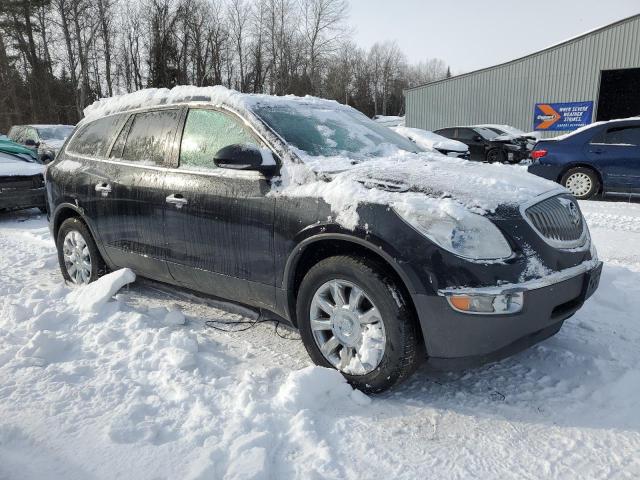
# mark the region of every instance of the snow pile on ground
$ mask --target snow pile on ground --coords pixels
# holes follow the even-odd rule
[[[347,399],[351,399],[358,404],[367,405],[371,402],[370,398],[349,386],[345,379],[337,370],[316,366],[311,366],[300,370],[290,373],[278,393],[275,400],[277,404],[289,411],[295,411],[303,409],[325,408],[337,402],[343,402]]]
[[[458,152],[467,152],[470,148],[465,144],[456,140],[452,140],[429,131],[420,129],[401,126],[399,127],[392,128],[393,131],[409,139],[425,150],[431,150],[440,149]]]
[[[123,269],[107,274],[91,284],[78,287],[68,295],[67,299],[69,303],[74,304],[79,310],[87,312],[97,311],[125,285],[134,282],[136,277],[134,272],[129,269]]]
[[[102,283],[100,299],[89,312],[68,301],[76,290],[62,284],[55,252],[44,218],[33,212],[0,215],[0,398],[0,479],[203,479],[323,478],[334,479],[385,478],[414,479],[429,473],[429,478],[638,478],[640,474],[640,365],[638,312],[640,308],[640,234],[633,219],[640,218],[640,205],[582,202],[602,259],[622,265],[619,242],[624,240],[625,266],[605,266],[600,290],[557,336],[506,361],[465,372],[437,375],[424,368],[394,392],[369,398],[353,390],[336,371],[311,366],[301,342],[276,337],[271,326],[260,325],[244,333],[225,333],[205,328],[204,320],[247,320],[241,310],[226,313],[219,305],[148,282],[129,283],[116,292],[114,278]],[[123,280],[129,275],[120,271],[115,276]],[[610,244],[612,232],[621,235]]]

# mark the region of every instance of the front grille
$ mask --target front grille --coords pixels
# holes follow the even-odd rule
[[[536,231],[549,243],[560,248],[572,248],[584,245],[586,232],[585,223],[577,202],[569,196],[561,195],[546,199],[526,209],[525,213],[527,218]]]

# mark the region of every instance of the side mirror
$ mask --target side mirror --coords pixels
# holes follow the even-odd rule
[[[234,144],[222,148],[214,155],[214,163],[217,167],[229,169],[240,170],[258,171],[267,174],[274,174],[277,169],[276,163],[270,164],[264,164],[262,152],[254,146],[243,144]]]
[[[474,137],[474,141],[477,142],[481,142],[483,141],[483,137],[479,136],[481,135],[477,135]]]
[[[31,147],[38,147],[38,143],[35,140],[31,139],[26,139],[25,141],[25,145]]]

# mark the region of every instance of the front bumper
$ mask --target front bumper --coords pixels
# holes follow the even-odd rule
[[[42,188],[28,189],[9,189],[0,191],[0,209],[20,209],[36,207],[41,208],[45,208],[45,190],[43,186]]]
[[[464,159],[468,160],[470,159],[470,155],[469,151],[461,152],[463,151],[458,151],[442,149],[437,149],[439,153],[451,157]]]
[[[556,182],[558,182],[564,166],[552,165],[548,165],[537,163],[528,166],[528,172],[543,178]]]
[[[523,292],[524,304],[521,311],[513,314],[493,315],[475,315],[454,311],[449,305],[445,297],[447,292],[439,292],[440,296],[415,295],[414,300],[424,335],[430,366],[439,369],[457,369],[471,367],[510,356],[556,333],[564,321],[576,312],[597,288],[603,263],[591,260],[577,266],[541,279],[519,284],[477,289],[457,289],[456,292],[479,293],[502,293]]]

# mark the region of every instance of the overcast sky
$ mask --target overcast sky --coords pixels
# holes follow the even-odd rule
[[[453,72],[457,74],[500,63],[531,53],[579,34],[640,12],[640,0],[539,0],[535,2],[516,0],[350,0],[350,22],[355,28],[355,40],[360,46],[369,47],[377,41],[396,40],[411,62],[416,62],[429,58],[441,58],[451,66]]]

